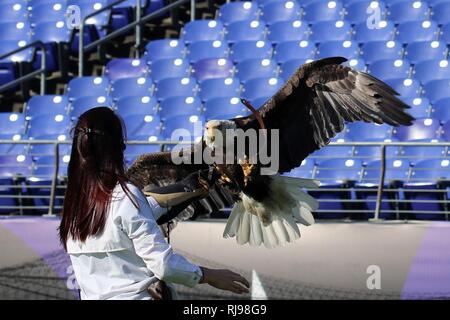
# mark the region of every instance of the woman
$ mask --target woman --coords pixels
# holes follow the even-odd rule
[[[238,293],[247,293],[249,285],[245,278],[228,270],[214,270],[192,264],[183,257],[172,252],[172,248],[165,240],[153,216],[160,216],[162,209],[154,198],[146,198],[139,189],[128,182],[125,175],[124,162],[125,139],[123,124],[119,117],[108,107],[98,107],[85,112],[79,119],[75,127],[71,156],[68,168],[68,182],[59,232],[61,241],[70,256],[77,281],[80,287],[82,299],[150,299],[155,296],[150,294],[148,288],[157,283],[157,293],[164,281],[181,284],[192,287],[199,283],[206,283],[217,288]],[[191,174],[181,182],[182,189],[198,197],[203,184],[199,183],[199,174]],[[185,208],[189,203],[184,195],[182,200],[176,201],[178,210]],[[170,194],[174,186],[169,186],[166,193]],[[181,192],[175,192],[172,198],[176,197]],[[165,193],[159,187],[158,194]]]

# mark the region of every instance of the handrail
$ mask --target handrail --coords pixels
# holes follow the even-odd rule
[[[35,41],[31,43],[19,48],[7,53],[0,55],[0,61],[7,57],[27,49],[31,47],[39,46],[42,52],[41,59],[41,68],[32,72],[27,75],[21,77],[1,86],[0,87],[0,92],[2,92],[32,78],[40,73],[41,80],[40,78],[40,94],[43,95],[45,94],[46,86],[45,77],[47,65],[46,67],[46,49],[44,43],[40,41]],[[34,53],[35,54],[36,50]]]
[[[178,0],[166,6],[143,17],[139,20],[137,20],[121,28],[116,30],[102,38],[96,40],[92,42],[86,46],[84,46],[84,40],[82,36],[79,37],[79,77],[83,76],[84,68],[84,61],[83,57],[85,52],[105,42],[115,38],[130,30],[147,22],[154,18],[155,18],[191,0]],[[93,16],[110,8],[118,3],[122,2],[124,0],[119,0],[85,17],[82,21],[80,25],[80,35],[82,34],[84,27],[84,23],[88,18]]]

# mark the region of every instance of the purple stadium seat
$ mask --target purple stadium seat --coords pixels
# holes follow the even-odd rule
[[[228,59],[221,58],[219,59],[204,59],[199,61],[193,65],[192,74],[197,80],[201,82],[206,79],[217,78],[222,78],[231,76],[233,71],[233,62]]]
[[[118,58],[110,61],[106,66],[105,70],[105,74],[111,82],[113,82],[118,79],[122,78],[137,77],[145,77],[148,71],[148,69],[145,60],[141,59]]]
[[[399,127],[394,129],[394,133],[393,136],[401,141],[410,141],[426,139],[434,139],[438,138],[438,134],[440,125],[439,120],[431,118],[424,118],[415,120],[412,126],[405,126]]]

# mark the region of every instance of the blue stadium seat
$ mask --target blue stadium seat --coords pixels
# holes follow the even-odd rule
[[[148,69],[145,60],[141,59],[117,58],[108,62],[105,69],[105,75],[109,78],[111,82],[113,82],[120,78],[139,77],[145,77],[148,71]]]
[[[416,141],[421,142],[430,143],[430,145],[424,146],[403,146],[399,148],[399,157],[407,159],[413,165],[419,161],[425,159],[440,158],[444,158],[446,155],[446,148],[441,146],[433,146],[433,143],[444,142],[439,139],[433,139],[431,140],[427,139]]]
[[[2,23],[7,22],[14,22],[25,21],[27,18],[27,9],[25,5],[24,4],[16,3],[2,3],[0,6],[0,20]]]
[[[9,70],[8,65],[12,62],[31,62],[33,58],[33,49],[29,48],[28,50],[23,50],[0,61],[0,65],[3,67],[4,65]],[[24,40],[17,41],[11,40],[4,40],[0,42],[0,55],[8,53],[26,45],[28,43]],[[12,66],[11,69],[12,71]]]
[[[299,178],[310,178],[310,179],[314,177],[315,165],[315,161],[312,159],[306,158],[308,159],[304,159],[299,167],[293,169],[289,172],[283,175],[285,175],[290,177]]]
[[[274,44],[287,41],[299,41],[308,39],[308,33],[309,27],[307,22],[299,20],[295,20],[293,21],[282,21],[272,24],[268,29],[268,39]]]
[[[296,1],[288,0],[284,2],[276,2],[270,3],[264,6],[261,11],[260,16],[266,23],[268,26],[276,22],[283,21],[295,20],[300,18],[300,10],[301,12],[300,6]]]
[[[366,64],[365,60],[361,59],[351,59],[345,62],[344,61],[344,65],[348,66],[359,71],[367,72],[366,71]]]
[[[272,47],[270,43],[266,41],[261,40],[255,41],[240,41],[233,44],[231,48],[230,57],[234,63],[238,63],[250,58],[269,59],[272,53]]]
[[[341,2],[332,0],[334,1],[319,1],[310,3],[304,6],[304,14],[303,19],[313,23],[319,21],[333,20],[334,21],[342,19],[343,10],[343,6]]]
[[[108,0],[97,0],[93,1],[89,0],[67,0],[67,4],[68,6],[72,5],[76,5],[80,7],[81,19],[92,13],[101,9],[108,4]],[[110,10],[108,10],[87,19],[86,24],[95,26],[99,30],[108,25],[110,16]]]
[[[32,26],[45,22],[49,22],[66,21],[66,5],[65,1],[55,1],[51,2],[45,2],[35,6],[33,6],[29,16],[29,20]]]
[[[431,193],[414,191],[416,189],[426,190],[441,189],[440,180],[450,180],[449,159],[432,159],[418,162],[413,168],[410,180],[404,186],[405,190],[404,191],[405,198],[411,201],[410,204],[412,213],[416,219],[436,220],[444,219],[444,215],[438,212],[445,210],[443,204],[438,202],[444,199],[444,193],[429,192]],[[417,213],[420,211],[429,211],[433,213]],[[448,181],[443,185],[448,188]],[[423,201],[428,199],[428,202]]]
[[[214,119],[228,119],[240,116],[244,116],[248,115],[248,111],[241,102],[237,96],[230,96],[226,97],[219,97],[208,100],[205,104],[205,117],[207,121]]]
[[[430,103],[428,99],[424,97],[415,97],[403,98],[402,96],[402,100],[408,105],[412,107],[406,111],[412,116],[417,119],[420,118],[426,118],[430,116]]]
[[[71,103],[70,110],[69,114],[70,114],[71,119],[75,120],[85,112],[93,108],[101,106],[107,106],[112,108],[113,103],[112,99],[108,96],[86,96],[78,98]]]
[[[175,96],[166,99],[160,103],[160,108],[159,115],[162,121],[164,121],[172,117],[177,116],[183,115],[190,116],[195,115],[199,116],[201,112],[201,101],[199,98],[191,96]]]
[[[117,113],[122,117],[133,115],[152,115],[156,114],[157,110],[158,101],[157,101],[156,97],[144,96],[130,96],[121,98],[117,101],[116,105]]]
[[[161,152],[161,144],[128,144],[126,148],[124,153],[126,161],[128,165],[132,164],[136,158],[143,154],[155,152]],[[154,135],[149,135],[137,136],[133,138],[134,141],[151,142],[155,142],[159,140],[164,140],[162,136],[158,134],[152,134]]]
[[[253,100],[262,97],[269,97],[276,93],[280,89],[283,84],[283,80],[278,78],[272,77],[265,77],[263,78],[257,78],[247,81],[244,85],[243,91],[242,91],[241,95],[248,100]]]
[[[225,35],[226,41],[231,44],[241,41],[253,41],[264,40],[265,34],[265,26],[262,21],[254,20],[245,20],[239,21],[234,22],[227,26]]]
[[[306,40],[302,40],[300,41],[290,41],[280,42],[276,45],[274,53],[274,58],[279,64],[283,64],[289,60],[298,59],[310,59],[314,58],[316,51],[315,44]]]
[[[429,82],[433,80],[446,79],[450,79],[450,68],[448,60],[426,60],[420,62],[415,66],[414,71],[415,77],[419,79],[424,86]]]
[[[274,60],[268,59],[249,59],[243,61],[236,66],[237,69],[236,74],[243,83],[251,79],[263,77],[275,77],[277,73],[277,64]]]
[[[192,141],[198,141],[201,137],[203,128],[205,124],[204,118],[200,116],[194,115],[189,116],[187,115],[181,115],[179,116],[175,116],[168,119],[164,122],[163,131],[163,136],[165,140]],[[165,146],[170,148],[171,146]]]
[[[351,26],[348,21],[340,20],[335,21],[323,21],[317,22],[311,26],[311,32],[310,39],[318,43],[328,41],[339,41],[350,40],[351,36]]]
[[[370,140],[375,141],[373,140],[381,141],[392,138],[392,127],[388,125],[384,124],[380,125],[376,124],[369,124],[361,122],[357,122],[355,123],[350,123],[346,125],[345,134],[345,138],[351,141],[361,141]]]
[[[383,20],[378,23],[379,27],[377,28],[369,29],[366,22],[363,22],[356,25],[354,29],[354,33],[355,33],[354,37],[357,42],[362,43],[373,41],[386,41],[393,40],[395,36],[395,26],[392,22]]]
[[[228,53],[228,45],[222,41],[218,40],[211,41],[207,40],[205,41],[200,41],[192,42],[188,47],[188,52],[187,57],[192,65],[193,64],[200,60],[204,59],[213,58],[223,58],[227,57]]]
[[[370,5],[371,8],[370,14],[374,14],[375,10],[380,10],[380,17],[383,18],[386,13],[386,8],[384,3],[380,1],[364,0],[357,0],[355,1],[346,1],[345,15],[345,19],[355,24],[362,23],[366,24],[368,18],[368,14],[367,12]]]
[[[120,78],[115,81],[111,86],[110,96],[115,100],[128,96],[145,96],[153,94],[154,86],[151,78],[147,77],[133,77],[129,78]]]
[[[178,39],[159,39],[157,40],[152,40],[146,45],[146,49],[144,57],[145,57],[147,61],[152,62],[163,59],[170,59],[183,58],[185,53],[185,46],[184,42]]]
[[[169,78],[162,80],[157,84],[156,91],[156,95],[159,100],[164,100],[171,97],[182,96],[194,96],[196,93],[196,82],[194,78],[183,77],[185,78]]]
[[[438,59],[440,60],[445,59],[447,50],[445,43],[437,41],[420,41],[418,42],[414,42],[407,45],[405,51],[405,56],[411,63],[415,64],[421,61],[425,60],[434,59]]]
[[[66,135],[68,131],[70,124],[70,120],[67,116],[59,114],[53,115],[45,114],[34,117],[29,121],[28,130],[28,138],[34,139],[39,136],[46,135]]]
[[[62,115],[66,115],[67,113],[69,101],[67,96],[55,95],[45,95],[41,96],[33,96],[27,103],[25,108],[25,112],[27,120],[29,120],[35,117],[44,115],[51,116]]]
[[[219,20],[195,20],[187,23],[184,27],[180,38],[181,38],[188,44],[195,41],[208,40],[222,40],[223,36],[223,23]]]
[[[287,0],[258,0],[255,2],[259,5],[258,6],[262,8],[263,7],[274,2],[284,2]]]
[[[448,23],[442,27],[441,30],[441,36],[440,40],[446,42],[448,46],[449,43],[450,45],[450,23]]]
[[[85,77],[80,77],[72,79],[68,84],[66,93],[70,101],[78,98],[84,96],[99,96],[108,94],[109,86],[109,78],[105,77],[87,76]]]
[[[422,1],[410,0],[405,0],[390,4],[388,10],[387,15],[388,19],[397,23],[401,23],[409,21],[421,21],[426,20],[429,16],[429,8],[427,3]]]
[[[242,2],[230,2],[223,5],[219,9],[217,18],[221,20],[225,24],[223,25],[228,25],[233,22],[245,20],[255,20],[257,17],[258,7],[253,2],[247,1]]]
[[[386,159],[385,187],[387,187],[395,181],[405,181],[408,179],[410,168],[410,164],[408,160],[397,158],[391,159]],[[381,164],[381,160],[376,160],[370,162],[365,166],[361,183],[360,185],[368,184],[377,185],[379,184]]]
[[[156,135],[160,134],[161,128],[161,123],[159,117],[155,115],[131,115],[123,117],[123,121],[125,125],[127,132],[127,140],[134,140],[138,137]]]
[[[204,59],[199,61],[193,65],[192,74],[196,79],[200,82],[207,79],[216,78],[221,78],[228,77],[232,76],[233,72],[233,63],[230,59],[221,58],[219,59]]]
[[[434,139],[438,138],[438,134],[440,125],[439,120],[430,118],[424,118],[415,120],[412,126],[405,126],[399,127],[394,129],[394,133],[393,136],[401,141],[410,141],[428,139]]]
[[[24,114],[18,113],[0,112],[0,122],[2,126],[2,129],[0,133],[0,139],[11,140],[18,140],[25,139],[25,119]],[[17,144],[0,144],[0,155],[9,154],[24,154],[25,145]]]
[[[189,76],[190,68],[189,62],[187,60],[179,58],[175,59],[163,59],[155,61],[151,64],[151,72],[150,74],[154,82],[158,83],[157,82],[161,80],[166,78],[177,77],[184,77]]]
[[[401,23],[398,27],[396,39],[398,41],[405,44],[412,42],[421,41],[430,41],[437,40],[438,34],[438,24],[434,21],[427,20],[423,21],[412,21]]]
[[[393,78],[395,79],[390,79],[386,81],[393,89],[400,94],[402,99],[409,97],[414,98],[419,96],[420,94],[420,83],[417,79],[413,78]]]
[[[239,96],[240,88],[240,82],[238,78],[215,78],[211,79],[205,80],[200,84],[200,94],[203,101],[208,101],[211,99],[220,97]]]
[[[361,55],[364,60],[369,64],[379,60],[392,59],[401,59],[403,51],[403,48],[401,43],[391,40],[387,41],[372,41],[366,42],[362,45],[361,50]]]
[[[391,59],[384,60],[379,60],[369,65],[368,69],[370,74],[385,81],[389,79],[400,78],[405,78],[409,77],[410,69],[410,65],[409,61],[400,59],[393,60]]]
[[[342,56],[348,59],[357,58],[359,54],[359,48],[357,43],[349,40],[343,41],[333,41],[323,42],[319,44],[317,52],[317,58],[323,58],[335,56]]]
[[[443,125],[442,130],[442,137],[448,142],[450,142],[450,121],[448,121]]]
[[[353,147],[351,146],[341,146],[329,145],[317,150],[310,155],[310,158],[314,159],[315,161],[320,162],[321,160],[333,158],[347,158],[352,157],[353,153]]]
[[[18,42],[18,41],[25,40],[28,44],[31,34],[31,29],[29,23],[21,21],[19,22],[10,22],[0,23],[0,30],[3,30],[0,34],[0,41],[6,40],[10,40]]]
[[[450,121],[450,97],[448,97],[438,101],[433,105],[432,114],[433,118],[438,119],[443,123]]]
[[[446,1],[441,1],[433,6],[432,11],[432,18],[440,24],[445,24],[450,23],[450,2]]]
[[[293,59],[287,61],[281,65],[280,76],[284,81],[286,81],[295,73],[297,69],[307,61],[306,59]]]

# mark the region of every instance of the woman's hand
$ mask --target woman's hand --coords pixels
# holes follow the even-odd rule
[[[203,273],[203,277],[200,283],[206,283],[218,289],[230,291],[239,294],[247,293],[250,291],[248,289],[250,286],[249,282],[242,276],[229,270],[223,269],[209,269],[204,267],[200,267]]]

